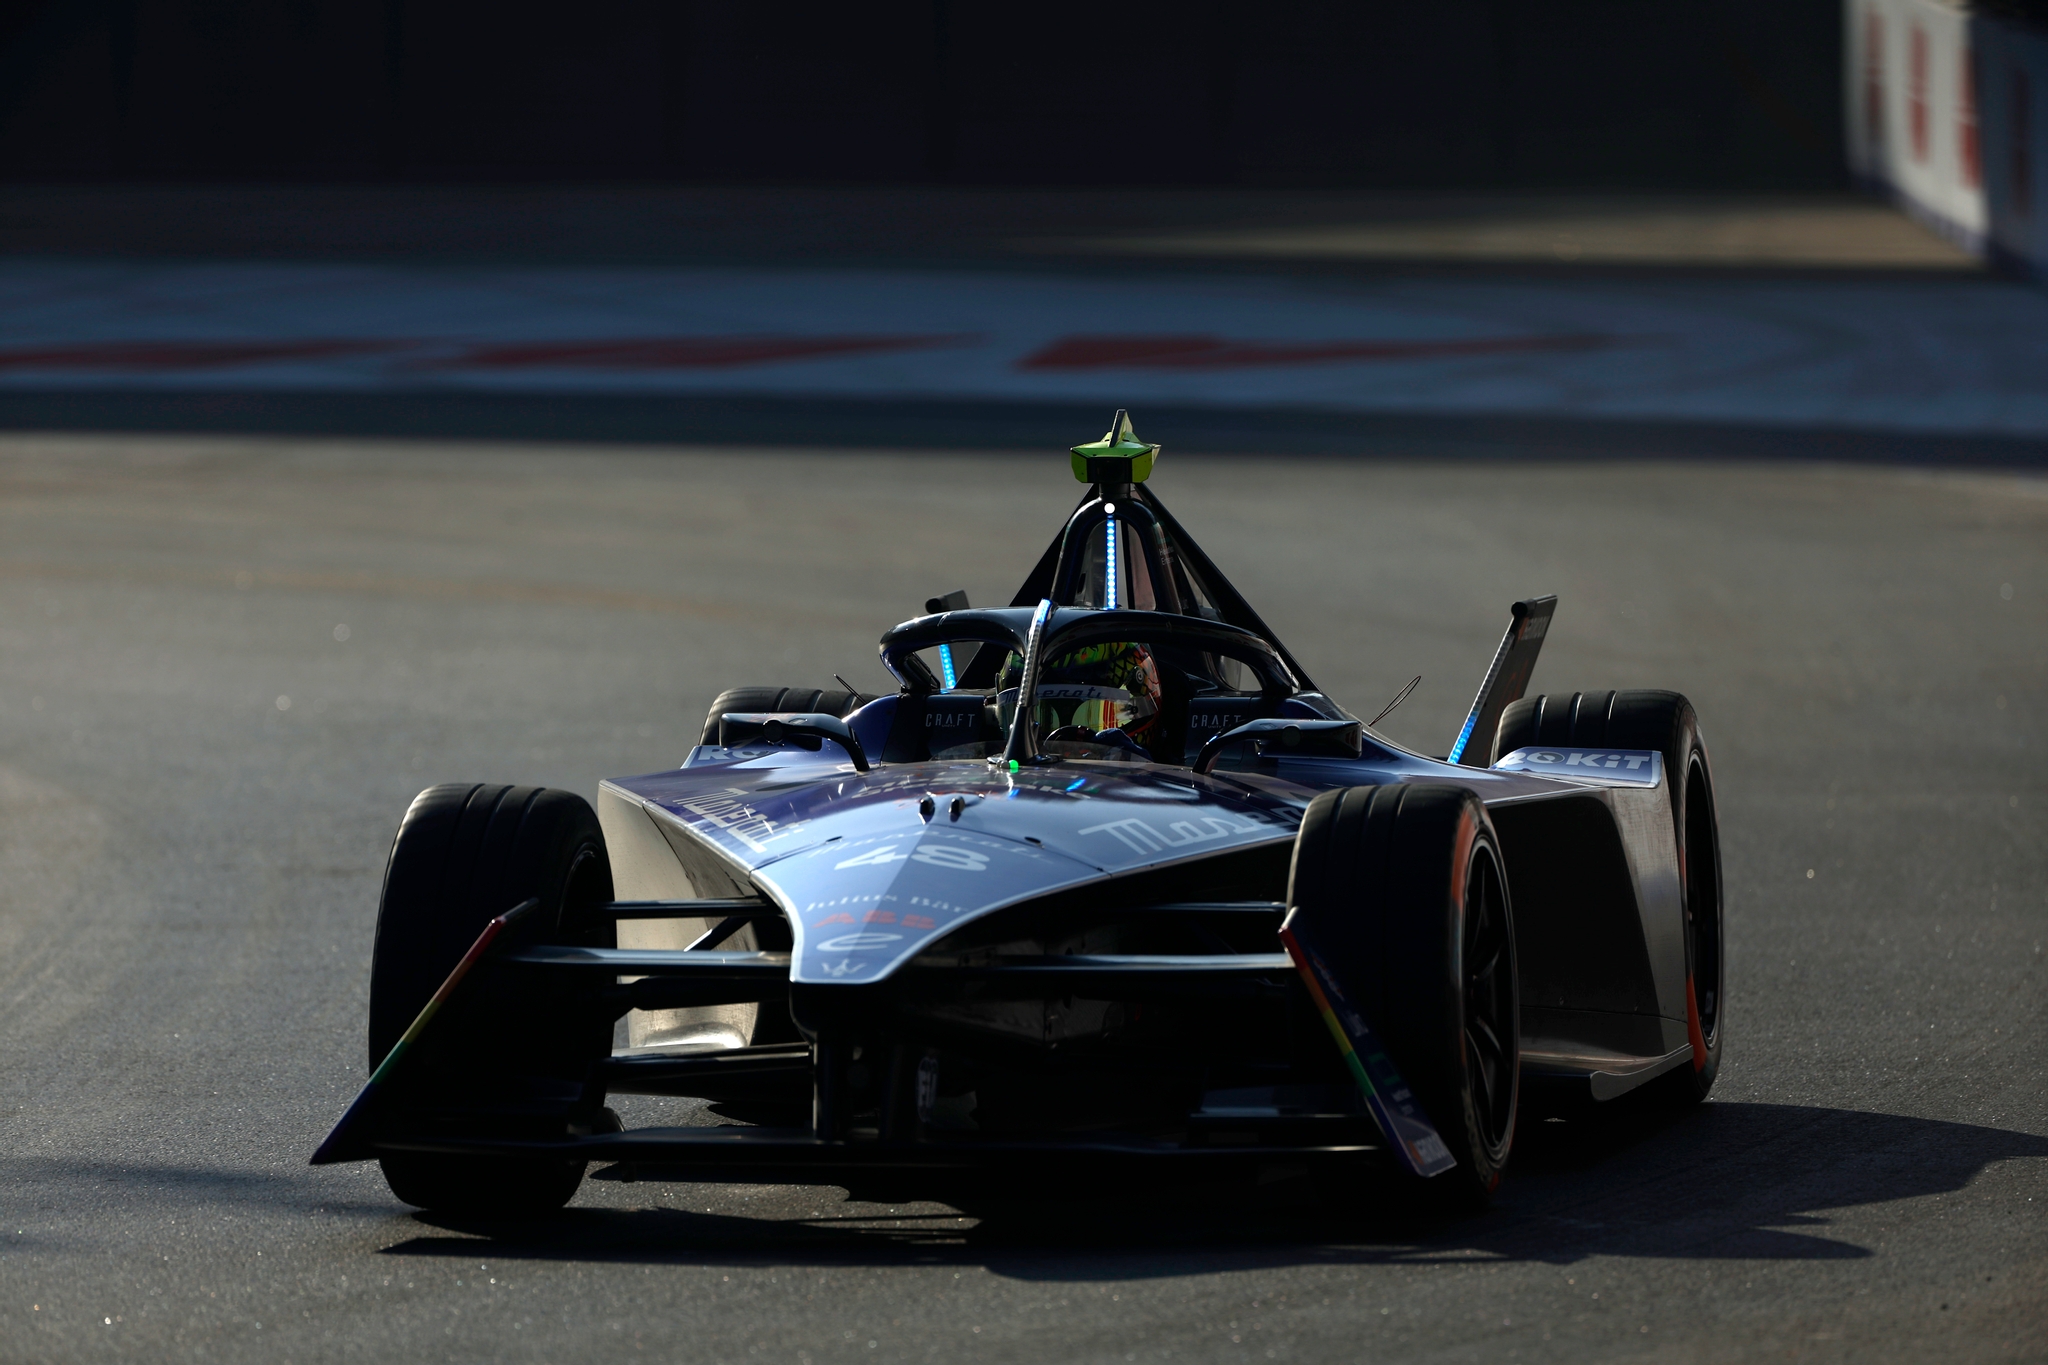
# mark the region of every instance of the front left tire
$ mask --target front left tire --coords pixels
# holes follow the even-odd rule
[[[368,1049],[372,1069],[383,1060],[492,918],[532,897],[541,904],[516,930],[522,941],[581,942],[603,947],[610,926],[595,921],[594,908],[612,899],[612,876],[602,831],[588,803],[573,793],[545,788],[451,783],[420,792],[402,820],[388,861],[372,957]],[[476,1158],[434,1153],[391,1153],[380,1158],[387,1184],[400,1200],[424,1208],[475,1215],[523,1216],[559,1209],[575,1194],[586,1163],[549,1158]],[[443,1067],[460,1074],[462,1088],[481,1096],[533,1088],[535,1076],[557,1089],[574,1084],[611,1047],[608,1022],[551,1020],[518,1010],[488,1029],[463,1032],[437,1015]],[[603,1125],[602,1110],[565,1121],[561,1133]],[[403,1109],[385,1118],[403,1127]]]
[[[1465,787],[1419,783],[1343,789],[1324,793],[1309,805],[1297,838],[1288,899],[1309,925],[1342,923],[1355,948],[1355,968],[1342,984],[1383,1044],[1457,1162],[1453,1168],[1418,1184],[1425,1199],[1450,1212],[1482,1209],[1497,1188],[1510,1154],[1519,1096],[1519,988],[1508,886],[1498,838],[1479,798]]]

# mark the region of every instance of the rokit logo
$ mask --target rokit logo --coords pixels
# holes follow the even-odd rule
[[[1651,760],[1651,754],[1636,752],[1602,752],[1537,750],[1527,754],[1528,761],[1537,764],[1609,769],[1623,768],[1633,773]]]
[[[1582,778],[1610,786],[1617,785],[1654,788],[1663,780],[1661,755],[1654,750],[1582,750],[1567,748],[1527,747],[1506,755],[1493,765],[1496,769],[1525,772],[1561,779]]]

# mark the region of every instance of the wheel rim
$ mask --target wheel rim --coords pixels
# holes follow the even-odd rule
[[[1688,766],[1685,806],[1685,900],[1689,941],[1689,959],[1701,1032],[1710,1049],[1718,1042],[1719,1013],[1723,1002],[1722,978],[1721,899],[1718,850],[1711,795],[1702,761],[1696,752]]]
[[[1516,1093],[1518,1021],[1515,1004],[1515,969],[1506,900],[1498,866],[1489,847],[1481,846],[1473,858],[1466,889],[1464,924],[1464,1043],[1478,1133],[1490,1155],[1504,1150],[1513,1123]]]

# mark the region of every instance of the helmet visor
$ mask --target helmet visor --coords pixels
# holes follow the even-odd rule
[[[1064,726],[1077,725],[1094,732],[1114,728],[1129,730],[1140,729],[1155,713],[1157,707],[1150,697],[1138,696],[1121,687],[1093,684],[1047,682],[1040,685],[1036,692],[1035,718],[1043,734]]]

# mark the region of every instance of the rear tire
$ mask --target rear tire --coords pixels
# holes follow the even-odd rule
[[[782,712],[787,713],[822,713],[844,718],[876,698],[872,695],[843,690],[788,687],[739,687],[722,692],[712,703],[698,743],[708,745],[718,744],[719,718],[728,713]]]
[[[1327,791],[1310,804],[1297,839],[1288,900],[1312,917],[1354,924],[1363,968],[1343,982],[1455,1158],[1455,1167],[1416,1185],[1431,1203],[1451,1211],[1482,1209],[1499,1182],[1513,1142],[1519,1091],[1519,988],[1506,877],[1497,836],[1478,797],[1464,788],[1429,783]]]
[[[1694,1065],[1681,1067],[1645,1088],[1645,1097],[1688,1107],[1704,1100],[1715,1082],[1723,1050],[1725,993],[1725,940],[1718,821],[1709,759],[1693,706],[1685,696],[1671,691],[1633,690],[1534,696],[1514,702],[1504,711],[1495,738],[1493,761],[1516,749],[1540,745],[1656,750],[1662,755],[1673,798],[1673,814],[1686,927],[1689,1028],[1698,1025]]]
[[[608,940],[609,924],[598,924],[590,911],[612,898],[612,878],[602,832],[588,803],[573,793],[542,788],[450,783],[420,793],[401,822],[388,863],[372,960],[368,1041],[371,1067],[379,1064],[492,918],[532,897],[542,903],[520,926],[524,940],[598,944]],[[586,1163],[549,1158],[475,1158],[411,1152],[380,1158],[388,1185],[400,1200],[424,1208],[473,1214],[527,1215],[559,1208],[574,1196]],[[533,1027],[530,1019],[508,1025],[464,1068],[470,1079],[488,1080],[492,1062],[502,1059],[521,1073],[573,1078],[610,1050],[609,1026]]]

